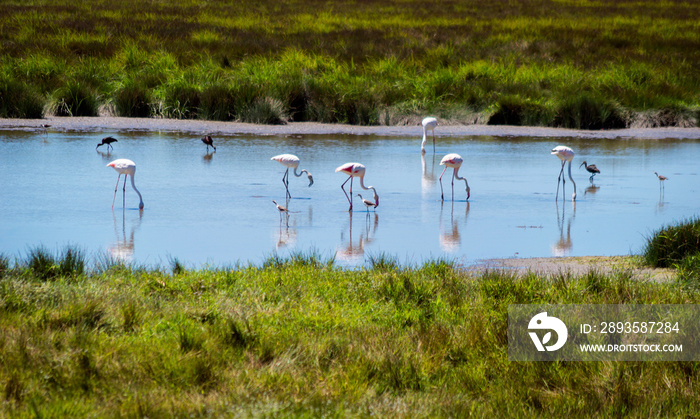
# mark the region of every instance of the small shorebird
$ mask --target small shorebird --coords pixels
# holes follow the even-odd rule
[[[654,174],[656,175],[660,182],[660,191],[662,188],[662,186],[665,190],[664,180],[665,182],[668,178],[666,176],[660,175],[655,171]]]
[[[274,200],[271,201],[276,205],[276,206],[281,215],[283,213],[288,213],[288,209],[285,207],[279,204]]]
[[[373,202],[369,200],[362,198],[361,194],[358,193],[357,195],[362,201],[366,207],[368,213],[369,208],[373,208],[373,210],[375,209],[377,205]]]
[[[584,162],[578,167],[585,166],[585,168],[591,175],[589,179],[590,182],[592,182],[595,175],[600,173],[600,171],[596,166],[595,164],[588,165],[586,161],[582,161]]]
[[[208,149],[210,145],[216,152],[216,147],[214,146],[212,137],[209,135],[207,135],[203,137],[202,136],[201,140],[203,143],[207,145],[207,152],[208,154]]]
[[[108,147],[108,149],[113,149],[112,143],[116,142],[118,141],[114,138],[110,136],[103,138],[101,142],[97,144],[96,149],[103,145],[107,145]]]

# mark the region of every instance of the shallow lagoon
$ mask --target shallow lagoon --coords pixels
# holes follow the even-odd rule
[[[435,156],[429,143],[425,157],[419,155],[420,136],[330,135],[215,135],[216,152],[207,152],[198,135],[188,133],[111,131],[71,132],[0,130],[0,253],[21,256],[30,248],[42,244],[53,250],[74,243],[94,255],[105,252],[138,264],[163,265],[175,258],[189,267],[220,266],[250,262],[259,263],[272,255],[314,251],[347,267],[365,263],[369,257],[387,254],[405,263],[416,263],[443,256],[470,265],[489,258],[603,255],[623,255],[638,252],[654,229],[695,215],[700,204],[698,166],[700,140],[461,136],[438,137]],[[338,165],[356,160],[367,167],[365,184],[377,187],[381,206],[368,214],[358,197],[352,214],[340,186],[347,177],[333,171]],[[269,158],[280,153],[293,153],[301,158],[301,165],[314,175],[315,184],[308,189],[306,177],[290,177],[290,217],[280,217],[272,199],[284,204],[283,166]],[[137,163],[136,184],[143,195],[146,210],[138,212],[138,197],[127,184],[126,209],[121,204],[121,184],[113,211],[111,207],[117,173],[105,165],[116,158],[129,158]],[[567,177],[565,201],[554,202],[560,163],[549,151],[561,143],[576,150],[572,172],[577,185],[577,201],[571,203],[572,186]],[[455,202],[450,201],[450,168],[443,179],[446,201],[440,202],[440,157],[455,151],[465,159],[459,174],[468,177],[472,195],[467,203],[463,182],[455,183]],[[603,172],[590,184],[587,172],[578,166],[585,159]],[[119,139],[112,152],[94,146],[108,134]],[[669,177],[662,192],[654,171]],[[355,181],[354,192],[362,192]]]

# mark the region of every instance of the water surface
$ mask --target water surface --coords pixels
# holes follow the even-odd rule
[[[346,266],[361,265],[371,256],[386,254],[410,264],[444,256],[468,265],[489,258],[606,255],[625,255],[640,251],[647,236],[660,227],[695,215],[700,203],[698,170],[699,140],[540,138],[474,136],[438,138],[436,155],[429,142],[425,158],[419,154],[420,138],[343,135],[236,135],[215,137],[217,152],[208,152],[198,136],[168,132],[29,132],[0,130],[0,253],[22,257],[31,247],[42,245],[58,250],[67,244],[78,245],[94,255],[105,252],[138,264],[161,265],[174,258],[191,267],[260,263],[271,255],[315,251]],[[348,212],[348,203],[340,187],[347,177],[333,170],[345,162],[362,162],[367,168],[365,184],[377,187],[381,206],[367,213],[359,198],[355,198],[355,212]],[[290,177],[290,216],[281,218],[272,200],[285,205],[284,167],[269,158],[280,153],[295,153],[316,181],[310,189],[306,177]],[[143,212],[138,211],[138,197],[127,183],[125,208],[120,183],[114,210],[111,208],[117,173],[105,164],[121,157],[136,162],[136,183],[146,204]],[[577,152],[572,170],[578,194],[575,204],[571,200],[573,185],[567,179],[565,200],[554,201],[561,162],[549,152],[555,145],[566,144]],[[468,203],[463,182],[455,183],[455,201],[451,201],[451,168],[444,175],[445,202],[440,202],[440,158],[448,153],[458,153],[465,159],[460,174],[468,178],[472,193]],[[585,159],[603,172],[591,183],[580,163]],[[113,152],[95,145],[108,134],[117,138]],[[662,191],[654,171],[669,177]],[[353,190],[371,198],[371,191],[362,191],[356,181]]]

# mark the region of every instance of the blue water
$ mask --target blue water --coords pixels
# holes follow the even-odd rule
[[[419,154],[420,138],[320,135],[288,136],[215,136],[216,152],[208,152],[198,136],[174,133],[142,132],[50,133],[0,130],[0,253],[21,257],[38,244],[58,250],[69,244],[79,246],[95,257],[105,253],[141,265],[166,265],[175,258],[189,267],[260,263],[273,254],[284,257],[291,252],[316,252],[344,266],[362,265],[372,256],[386,254],[410,265],[443,256],[468,265],[488,258],[605,255],[624,255],[639,252],[650,234],[658,228],[696,215],[700,204],[698,166],[700,140],[629,140],[495,137],[439,137],[435,156],[430,145],[424,158]],[[367,167],[365,184],[377,187],[381,206],[368,213],[357,197],[353,214],[348,212],[348,203],[340,187],[347,177],[333,170],[345,162],[361,162]],[[307,178],[290,176],[290,216],[280,216],[272,200],[285,205],[284,167],[269,158],[280,153],[295,153],[316,181],[309,189]],[[127,182],[125,209],[122,205],[122,183],[111,210],[117,173],[105,164],[117,158],[129,158],[137,164],[135,182],[143,196],[146,209],[138,212],[138,197]],[[572,169],[578,196],[575,203],[571,202],[572,185],[567,178],[565,200],[554,201],[561,162],[549,150],[562,143],[577,152]],[[446,202],[440,202],[440,157],[455,152],[465,159],[459,174],[468,178],[472,196],[467,203],[463,182],[455,182],[455,202],[451,202],[451,168],[443,178]],[[592,184],[580,164],[584,159],[602,170]],[[112,152],[94,146],[108,134],[119,139]],[[353,191],[371,199],[372,191],[362,191],[356,181]],[[667,176],[663,191],[653,171]]]

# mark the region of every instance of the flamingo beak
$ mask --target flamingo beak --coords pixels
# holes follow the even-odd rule
[[[313,185],[314,181],[312,175],[308,175],[309,182],[310,182],[308,186],[309,187],[311,187]]]
[[[468,188],[466,189],[467,195],[467,201],[470,197],[470,188]]]
[[[377,196],[375,196],[375,208],[378,207],[379,203],[379,197]]]
[[[139,210],[143,210],[144,209],[144,205],[145,204],[141,203],[139,205]]]

